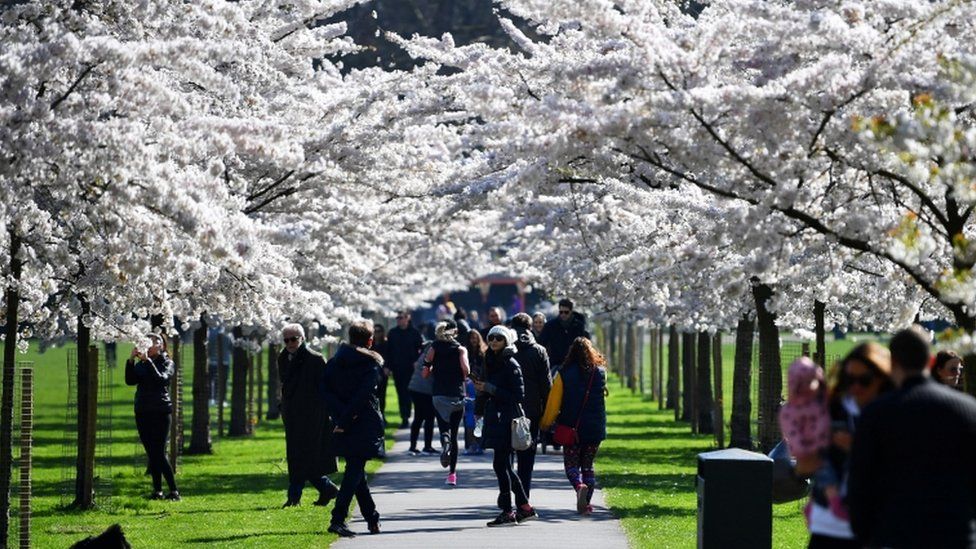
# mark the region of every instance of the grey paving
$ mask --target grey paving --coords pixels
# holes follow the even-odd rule
[[[529,548],[587,547],[602,549],[625,549],[629,545],[620,523],[606,508],[602,491],[597,489],[593,499],[594,513],[587,518],[576,514],[575,494],[564,475],[561,454],[538,455],[530,498],[541,518],[512,527],[487,528],[485,523],[497,515],[497,482],[492,468],[490,450],[483,456],[461,456],[458,465],[458,487],[445,486],[446,470],[441,467],[437,455],[413,457],[406,453],[408,447],[407,430],[400,430],[387,461],[371,481],[371,489],[381,515],[382,533],[370,536],[361,517],[356,516],[348,524],[358,537],[337,541],[332,547],[438,548],[445,547],[464,549],[487,547],[508,549]],[[596,471],[599,477],[599,457]]]

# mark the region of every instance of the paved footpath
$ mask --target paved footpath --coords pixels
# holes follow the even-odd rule
[[[594,513],[587,518],[576,514],[576,497],[563,472],[561,454],[537,455],[530,500],[540,515],[539,519],[511,527],[487,528],[486,523],[497,515],[497,481],[491,466],[491,450],[482,456],[460,456],[458,467],[458,487],[445,486],[446,470],[440,467],[438,455],[413,457],[408,454],[408,430],[402,429],[396,433],[396,442],[382,468],[371,479],[371,490],[381,516],[382,532],[377,535],[368,535],[365,523],[356,510],[349,525],[358,537],[340,540],[332,546],[338,548],[370,547],[438,549],[443,547],[460,549],[489,548],[542,548],[597,547],[601,549],[627,549],[628,543],[620,522],[607,510],[601,489],[596,491],[593,498]],[[599,480],[599,455],[596,466]]]

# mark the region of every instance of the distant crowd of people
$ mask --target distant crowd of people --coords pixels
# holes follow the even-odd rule
[[[780,414],[780,424],[800,475],[812,478],[811,498],[805,509],[810,535],[809,548],[931,548],[976,547],[976,399],[961,391],[962,358],[952,351],[942,351],[932,357],[928,335],[916,327],[895,333],[887,348],[873,342],[859,344],[826,376],[820,367],[804,357],[792,363],[788,371],[788,399]]]
[[[486,524],[490,527],[513,525],[539,517],[530,500],[537,445],[553,427],[565,435],[562,443],[566,476],[573,489],[573,500],[580,515],[592,512],[591,500],[596,483],[594,460],[606,432],[606,362],[591,343],[584,315],[573,310],[572,301],[560,300],[557,318],[548,321],[543,314],[518,313],[508,320],[503,308],[493,307],[487,312],[488,326],[473,328],[462,309],[436,323],[432,340],[426,340],[405,311],[397,314],[396,325],[388,330],[367,320],[351,324],[347,339],[329,359],[308,347],[303,326],[287,323],[280,332],[284,346],[276,361],[281,384],[280,414],[284,424],[288,481],[285,507],[299,505],[305,485],[310,484],[319,492],[315,505],[325,506],[335,501],[328,530],[342,537],[355,536],[345,523],[354,496],[371,534],[380,532],[380,516],[366,480],[365,462],[386,455],[384,442],[386,395],[390,377],[397,393],[401,428],[410,428],[410,455],[437,454],[447,473],[445,484],[457,487],[462,425],[466,454],[478,455],[490,448],[498,486],[498,514]],[[145,355],[135,351],[126,365],[126,382],[136,386],[136,417],[153,481],[153,498],[180,499],[164,449],[172,405],[167,388],[174,369],[160,337],[153,335]],[[518,418],[528,418],[531,440],[527,448],[515,448],[511,423]],[[327,476],[338,471],[337,456],[344,457],[345,471],[338,487]],[[432,447],[435,424],[440,434],[440,449]],[[223,400],[223,392],[212,385],[211,398]],[[218,345],[215,355],[229,352],[230,345]],[[162,478],[168,482],[169,496],[162,495]],[[211,377],[221,377],[218,364]],[[423,448],[417,448],[423,430]]]

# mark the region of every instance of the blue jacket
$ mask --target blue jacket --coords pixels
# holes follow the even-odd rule
[[[605,401],[606,379],[606,371],[598,367],[594,375],[589,395],[584,408],[583,401],[590,379],[590,372],[584,372],[577,364],[571,364],[562,368],[558,375],[561,377],[563,394],[560,412],[556,422],[573,428],[579,419],[578,433],[581,444],[597,444],[606,438],[606,410]]]

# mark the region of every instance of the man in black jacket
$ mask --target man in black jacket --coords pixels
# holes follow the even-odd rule
[[[286,452],[289,480],[288,495],[284,507],[298,505],[306,482],[311,483],[319,492],[319,498],[314,505],[327,505],[338,493],[338,489],[326,475],[337,472],[336,458],[332,446],[331,433],[332,429],[325,403],[318,389],[324,376],[326,363],[321,354],[309,349],[305,343],[304,328],[299,324],[287,324],[282,330],[282,336],[285,346],[277,359],[282,396],[280,405],[285,431]]]
[[[543,328],[539,343],[545,347],[552,365],[556,370],[563,363],[574,340],[578,337],[592,338],[586,328],[586,320],[585,316],[573,310],[574,306],[572,301],[564,298],[558,302],[558,318],[549,320]]]
[[[892,377],[898,388],[867,406],[861,415],[853,446],[848,498],[852,529],[859,542],[870,547],[909,548],[934,547],[976,547],[976,400],[929,379],[926,369],[930,356],[928,338],[915,328],[899,332],[891,339]]]
[[[389,361],[386,367],[390,370],[393,376],[398,398],[398,402],[401,419],[400,429],[408,427],[411,414],[411,399],[408,388],[410,379],[413,374],[413,367],[423,348],[423,338],[419,331],[411,324],[411,314],[406,311],[400,311],[396,318],[397,326],[389,330],[387,336],[387,352],[386,357]]]
[[[371,535],[380,532],[380,517],[366,481],[365,467],[368,460],[385,456],[384,423],[375,393],[384,361],[382,356],[371,350],[373,331],[372,322],[358,321],[349,326],[349,344],[342,344],[327,364],[322,389],[334,426],[333,434],[336,453],[345,458],[345,470],[328,531],[343,537],[352,537],[356,534],[347,528],[345,521],[354,496]]]
[[[532,437],[535,442],[539,437],[539,425],[552,384],[549,360],[546,350],[536,342],[531,331],[531,318],[525,313],[519,313],[512,318],[511,324],[518,337],[515,344],[517,351],[515,358],[522,370],[525,390],[524,410],[531,423]],[[530,491],[536,453],[536,445],[532,444],[528,449],[516,452],[518,469],[517,473],[528,497]]]

